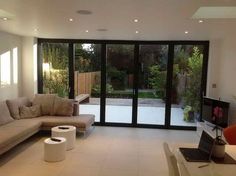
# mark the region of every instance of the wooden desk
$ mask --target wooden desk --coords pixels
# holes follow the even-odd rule
[[[200,162],[187,162],[180,151],[175,146],[175,152],[178,162],[180,166],[180,171],[181,169],[181,168],[186,170],[187,175],[192,176],[235,176],[236,174],[236,165],[234,164],[217,164],[213,162],[213,161],[209,163],[209,166],[208,166],[200,168],[198,167],[200,166],[208,163]],[[226,145],[226,151],[229,155],[235,159],[236,159],[236,145]],[[182,147],[186,147],[186,145],[184,146],[180,146]],[[193,147],[193,146],[194,145],[190,146]]]

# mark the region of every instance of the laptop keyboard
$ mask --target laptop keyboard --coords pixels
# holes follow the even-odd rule
[[[192,148],[180,148],[180,150],[183,155],[187,161],[208,161],[209,159],[209,155],[203,152],[198,149]]]

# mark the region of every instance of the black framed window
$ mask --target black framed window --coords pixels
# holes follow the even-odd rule
[[[110,40],[87,40],[65,39],[44,39],[40,38],[38,41],[38,87],[39,93],[57,93],[63,97],[75,98],[81,95],[88,94],[89,98],[85,101],[81,102],[82,113],[91,113],[96,114],[96,125],[121,126],[151,127],[158,128],[183,129],[195,129],[195,122],[199,119],[201,112],[200,104],[202,95],[206,89],[209,41],[132,41]],[[118,112],[123,112],[122,119],[112,119],[112,115]],[[63,72],[63,75],[57,76],[57,80],[51,73]],[[60,79],[63,81],[58,88],[47,83],[58,84]],[[125,112],[123,108],[132,108],[127,111],[128,120],[124,118]],[[191,85],[198,83],[195,90],[191,92]],[[115,109],[108,112],[109,106]],[[60,64],[55,64],[60,61]]]

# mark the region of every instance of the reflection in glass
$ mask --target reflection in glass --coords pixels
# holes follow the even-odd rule
[[[42,52],[43,62],[43,93],[57,94],[61,97],[68,97],[69,89],[68,83],[69,77],[68,68],[68,44],[60,43],[42,43],[42,48],[43,54]]]

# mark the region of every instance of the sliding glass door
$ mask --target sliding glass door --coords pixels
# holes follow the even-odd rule
[[[39,59],[39,93],[57,93],[59,96],[73,98],[80,102],[80,114],[94,114],[96,122],[101,125],[107,125],[145,127],[153,127],[185,129],[194,129],[196,122],[200,119],[201,111],[201,98],[206,88],[207,62],[209,45],[209,41],[120,41],[79,40],[78,40],[39,39],[40,58]]]
[[[172,65],[173,71],[172,77],[171,98],[171,126],[196,126],[197,120],[200,120],[201,105],[202,83],[203,64],[204,50],[204,45],[174,45],[174,54],[173,67]]]
[[[139,71],[138,78],[139,82],[138,87],[138,104],[137,123],[140,124],[165,125],[165,112],[166,102],[165,104],[166,98],[166,82],[168,55],[168,45],[140,45],[139,50]]]
[[[106,47],[106,112],[105,116],[106,118],[105,122],[122,123],[126,123],[131,124],[132,120],[133,93],[134,63],[134,45],[120,44],[107,44]]]
[[[100,108],[101,86],[101,44],[85,43],[77,43],[75,44],[74,45],[74,96],[76,100],[80,102],[80,113],[85,114],[91,114],[91,113],[95,115],[95,120],[96,122],[100,122]]]
[[[69,45],[66,43],[55,43],[45,42],[41,44],[42,66],[42,77],[43,83],[42,92],[44,93],[57,94],[61,97],[68,97],[69,95],[69,55],[68,53],[69,49]]]

